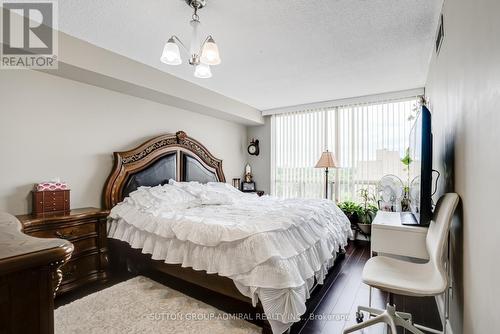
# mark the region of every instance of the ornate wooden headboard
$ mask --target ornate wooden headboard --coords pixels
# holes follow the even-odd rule
[[[104,207],[109,210],[118,203],[131,192],[135,190],[140,186],[154,186],[167,183],[170,178],[179,181],[196,181],[204,183],[211,181],[226,182],[222,167],[222,160],[216,158],[199,142],[187,136],[185,132],[179,131],[175,134],[167,134],[151,139],[134,149],[127,151],[114,153],[114,166],[105,184],[103,196]]]

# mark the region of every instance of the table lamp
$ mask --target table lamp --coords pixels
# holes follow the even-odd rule
[[[316,168],[325,168],[325,198],[328,199],[328,169],[337,167],[336,164],[335,158],[332,152],[327,151],[323,152],[320,158],[315,167]]]

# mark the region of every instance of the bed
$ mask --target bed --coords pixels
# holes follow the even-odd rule
[[[335,261],[337,253],[341,251],[352,234],[348,219],[335,204],[326,200],[285,200],[242,193],[226,183],[221,160],[216,158],[199,142],[180,131],[175,134],[169,134],[154,138],[130,151],[114,153],[114,167],[105,185],[103,201],[106,207],[111,210],[108,222],[108,238],[117,245],[111,250],[126,258],[210,290],[254,306],[256,314],[265,314],[262,324],[264,333],[282,334],[307,311],[306,302],[315,283],[322,283]],[[146,255],[137,257],[136,250]]]

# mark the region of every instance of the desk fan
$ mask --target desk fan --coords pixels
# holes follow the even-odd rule
[[[376,191],[378,195],[379,203],[379,209],[385,211],[401,211],[401,201],[404,196],[404,185],[402,181],[398,176],[389,174],[382,177],[378,183],[376,187]]]

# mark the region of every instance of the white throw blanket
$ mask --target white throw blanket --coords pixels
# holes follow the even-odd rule
[[[275,333],[282,333],[306,311],[305,303],[315,279],[321,283],[335,259],[336,252],[345,246],[352,233],[348,219],[332,201],[322,200],[290,199],[283,200],[268,196],[260,197],[243,194],[218,185],[196,186],[195,192],[188,189],[193,198],[183,198],[183,204],[174,208],[171,203],[167,205],[163,203],[173,191],[178,197],[175,186],[166,185],[152,188],[141,188],[111,210],[107,236],[127,242],[134,248],[142,249],[142,253],[151,254],[153,259],[206,271],[231,278],[240,292],[251,299],[255,306],[259,299]],[[214,202],[221,201],[222,205],[203,205],[196,199],[208,197]],[[215,197],[213,191],[224,195]]]

